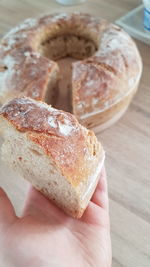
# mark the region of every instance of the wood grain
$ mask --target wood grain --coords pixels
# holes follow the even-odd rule
[[[111,229],[113,252],[113,267],[150,267],[150,75],[150,47],[141,42],[136,41],[142,57],[144,65],[143,74],[138,92],[132,102],[128,110],[120,121],[112,127],[97,136],[102,142],[106,151],[106,164],[108,177],[110,204]],[[110,21],[114,21],[123,14],[140,4],[139,0],[100,0],[89,0],[83,5],[63,7],[54,1],[47,0],[43,1],[37,0],[0,0],[0,37],[12,27],[28,17],[33,17],[43,13],[67,11],[79,11],[88,12],[95,15],[104,17]],[[15,174],[0,162],[0,185],[5,188],[16,209],[17,213],[20,214],[27,189],[29,184]]]

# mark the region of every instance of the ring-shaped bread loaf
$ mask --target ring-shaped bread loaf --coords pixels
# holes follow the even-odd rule
[[[74,114],[81,123],[89,128],[97,130],[102,130],[110,125],[120,117],[124,113],[137,89],[142,70],[142,62],[137,48],[134,42],[126,32],[117,26],[99,18],[95,18],[87,14],[77,13],[66,14],[65,13],[47,15],[37,19],[27,19],[25,22],[14,28],[6,35],[2,39],[0,47],[0,101],[2,104],[15,97],[25,96],[44,101],[53,105],[57,93],[59,76],[59,68],[55,60],[69,56],[79,60],[72,64],[72,76],[71,80],[72,100],[72,109]]]

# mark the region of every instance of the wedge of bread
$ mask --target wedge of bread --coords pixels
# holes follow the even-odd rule
[[[45,103],[25,97],[21,98],[15,98],[0,108],[0,128],[3,135],[4,142],[1,149],[1,155],[3,160],[30,182],[36,189],[40,191],[68,214],[77,218],[81,217],[88,204],[97,184],[102,166],[104,161],[104,152],[101,145],[92,131],[88,130],[79,124],[77,120],[72,114],[55,109]]]

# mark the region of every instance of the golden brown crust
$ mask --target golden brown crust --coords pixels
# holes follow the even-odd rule
[[[90,61],[85,62],[80,62],[74,63],[77,74],[73,81],[73,88],[74,86],[73,95],[73,102],[74,114],[78,117],[97,109],[101,111],[105,108],[109,107],[111,104],[115,103],[118,98],[123,95],[127,88],[127,84],[118,77],[113,69],[108,67],[103,64],[99,64],[96,62]]]
[[[87,14],[77,13],[65,14],[67,13],[59,13],[45,16],[38,19],[28,19],[22,24],[11,30],[2,40],[0,47],[0,82],[1,86],[0,95],[0,101],[3,103],[12,98],[18,96],[28,96],[34,99],[40,100],[44,100],[47,86],[49,81],[50,74],[58,69],[57,64],[53,61],[41,55],[38,51],[40,51],[39,47],[51,39],[60,35],[74,34],[83,37],[87,40],[91,40],[98,51],[91,57],[73,64],[72,88],[73,90],[73,110],[78,119],[83,115],[96,111],[102,112],[123,99],[129,91],[137,85],[141,75],[142,65],[140,56],[136,46],[128,34],[118,27],[99,18],[95,18]]]
[[[2,59],[2,56],[0,59],[0,64],[4,69],[0,72],[3,76],[0,80],[2,80],[1,86],[1,101],[4,102],[8,100],[17,96],[28,96],[38,100],[44,99],[46,92],[46,88],[49,81],[49,76],[57,67],[57,63],[50,61],[46,58],[39,56],[39,54],[34,52],[26,52],[23,48],[21,49],[13,50],[9,53]]]
[[[142,68],[142,64],[141,59],[139,53],[135,44],[132,40],[130,36],[121,29],[115,25],[109,24],[103,32],[100,42],[100,46],[98,50],[95,55],[87,59],[73,63],[72,88],[73,86],[73,103],[74,113],[79,119],[83,115],[93,113],[98,111],[98,109],[101,114],[104,110],[108,110],[111,106],[116,104],[118,101],[122,101],[122,99],[132,91],[138,83],[141,75]]]
[[[7,119],[16,129],[22,132],[26,132],[28,138],[44,149],[45,153],[50,156],[54,163],[54,164],[58,166],[62,173],[68,180],[73,186],[77,186],[81,181],[85,181],[90,174],[92,175],[94,168],[96,167],[102,156],[101,153],[101,148],[93,132],[87,130],[79,124],[74,116],[66,112],[60,111],[53,108],[42,102],[38,102],[29,98],[18,98],[12,100],[7,104],[1,108],[0,115]]]
[[[44,57],[38,52],[38,46],[48,39],[58,36],[60,31],[65,34],[71,34],[75,29],[79,36],[82,32],[77,30],[86,26],[88,30],[84,30],[84,38],[92,38],[98,41],[100,29],[102,28],[104,24],[100,24],[100,19],[93,18],[87,14],[76,14],[56,13],[36,19],[27,19],[25,22],[14,28],[2,39],[0,47],[0,84],[1,82],[0,101],[3,103],[16,96],[28,96],[38,100],[44,100],[46,87],[48,83],[50,73],[57,67],[57,64],[51,60]]]

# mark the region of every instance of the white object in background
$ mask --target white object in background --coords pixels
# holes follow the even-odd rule
[[[144,6],[144,29],[150,31],[150,0],[143,0]]]
[[[150,31],[148,31],[144,30],[143,23],[143,19],[144,5],[141,5],[136,8],[128,12],[128,13],[121,17],[117,20],[116,19],[116,24],[117,24],[125,29],[130,35],[143,42],[150,45]]]
[[[65,5],[73,5],[82,3],[86,1],[87,0],[55,0],[59,3]]]

